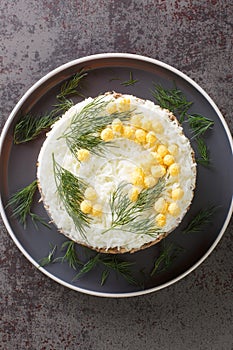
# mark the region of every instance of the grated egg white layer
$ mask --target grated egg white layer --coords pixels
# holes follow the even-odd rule
[[[37,176],[44,204],[56,226],[67,236],[71,239],[82,244],[98,249],[122,248],[127,251],[136,250],[153,240],[149,235],[141,235],[112,229],[104,234],[100,233],[111,226],[111,215],[109,205],[110,195],[121,181],[128,182],[133,171],[137,168],[146,169],[156,163],[150,148],[123,137],[119,136],[112,140],[114,145],[102,157],[92,154],[89,159],[84,162],[77,161],[68,148],[65,139],[60,137],[70,125],[72,117],[94,99],[89,98],[74,106],[69,110],[52,126],[42,147],[38,159]],[[141,127],[155,124],[163,127],[155,134],[159,142],[168,148],[175,143],[177,151],[175,157],[176,163],[180,165],[179,175],[168,178],[164,195],[165,200],[171,201],[170,194],[172,189],[179,187],[184,191],[183,197],[178,201],[180,212],[177,216],[166,214],[166,223],[161,229],[162,233],[170,232],[179,224],[191,203],[195,186],[196,174],[196,165],[193,159],[193,152],[188,139],[183,135],[183,130],[175,118],[171,120],[172,114],[167,110],[161,108],[150,101],[140,99],[131,95],[105,94],[103,98],[111,104],[120,105],[126,100],[130,103],[130,109],[133,109],[135,115],[141,115]],[[58,163],[77,176],[85,180],[97,192],[97,203],[101,204],[103,213],[100,217],[93,217],[90,229],[85,230],[86,239],[78,232],[71,217],[67,213],[58,195],[53,170],[52,153]]]

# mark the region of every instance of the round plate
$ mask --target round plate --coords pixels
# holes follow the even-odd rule
[[[159,290],[179,280],[199,266],[215,247],[224,233],[232,213],[232,196],[233,188],[232,177],[233,169],[231,136],[225,121],[217,107],[208,95],[192,80],[184,74],[172,67],[153,59],[131,54],[99,54],[75,60],[56,69],[41,79],[31,88],[24,95],[13,110],[4,128],[1,137],[1,169],[1,180],[0,184],[1,200],[1,213],[5,224],[13,240],[24,255],[41,271],[54,280],[74,290],[99,296],[114,297],[126,297],[144,294]],[[188,112],[201,114],[215,121],[213,129],[207,132],[205,139],[210,154],[211,166],[207,167],[198,164],[197,171],[197,183],[194,199],[190,209],[179,227],[160,243],[148,249],[132,254],[125,254],[117,258],[134,264],[130,268],[134,277],[140,282],[136,285],[130,283],[115,271],[111,271],[105,283],[101,286],[101,277],[104,270],[101,264],[97,265],[93,270],[78,279],[74,279],[78,271],[73,270],[66,262],[61,262],[50,264],[43,268],[39,264],[42,258],[48,255],[51,246],[57,246],[56,256],[61,256],[60,248],[66,238],[51,225],[51,231],[41,224],[36,230],[29,219],[25,229],[12,215],[11,209],[6,206],[10,196],[20,189],[34,181],[36,177],[36,163],[38,154],[45,137],[45,133],[35,140],[28,143],[17,145],[13,145],[13,135],[14,127],[21,116],[29,112],[36,117],[52,110],[52,106],[56,103],[56,96],[63,82],[82,69],[88,73],[83,82],[82,92],[86,97],[90,96],[94,97],[104,92],[113,90],[117,92],[132,94],[144,99],[154,100],[151,91],[154,83],[159,84],[166,88],[172,88],[176,87],[184,93],[188,101],[194,102]],[[182,231],[201,209],[212,206],[218,207],[215,214],[209,223],[202,227],[202,231],[184,234]],[[181,248],[176,255],[172,254],[173,260],[161,263],[157,272],[151,276],[151,272],[157,259],[169,245]],[[48,219],[42,203],[38,203],[39,195],[38,193],[32,211]],[[91,252],[86,252],[82,247],[76,246],[78,256],[84,261],[88,261]],[[125,86],[122,82],[129,80],[130,74],[138,81],[134,85]],[[189,138],[190,132],[188,125],[184,123],[184,131]],[[196,142],[191,139],[192,146],[196,151]],[[78,102],[81,98],[73,100]]]

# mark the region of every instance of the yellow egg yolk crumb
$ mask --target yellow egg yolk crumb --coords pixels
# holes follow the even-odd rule
[[[168,152],[168,150],[166,146],[161,144],[157,147],[157,153],[162,157],[164,157]]]
[[[81,149],[77,151],[77,157],[79,161],[87,161],[90,157],[90,152],[86,149]]]
[[[91,201],[84,199],[86,200],[83,200],[80,204],[80,209],[84,214],[88,214],[91,213],[92,209],[92,205]]]
[[[157,139],[155,133],[152,131],[151,131],[147,133],[146,136],[146,142],[150,144],[150,146],[154,145]]]
[[[119,118],[115,118],[112,122],[112,130],[115,132],[121,133],[123,129],[123,126],[121,120]]]
[[[160,198],[155,202],[154,207],[155,211],[162,214],[165,214],[167,210],[168,206],[168,205],[164,198]]]
[[[175,162],[175,160],[173,156],[169,154],[168,154],[164,156],[163,161],[165,165],[169,166]]]
[[[127,126],[123,126],[123,136],[128,139],[133,140],[135,137],[135,131],[134,127],[126,125]]]
[[[145,188],[151,188],[155,186],[158,181],[153,176],[149,175],[147,176],[145,176],[144,180],[144,184]]]
[[[176,176],[178,175],[180,171],[180,166],[176,163],[174,163],[170,165],[168,169],[169,174],[172,176]]]
[[[112,140],[114,137],[113,130],[109,127],[105,127],[107,128],[103,129],[100,136],[102,140],[107,141],[105,142]]]
[[[173,202],[168,205],[168,210],[169,214],[173,215],[171,216],[175,216],[179,215],[180,211],[180,209],[176,202]]]
[[[144,186],[144,173],[143,169],[139,168],[136,168],[132,174],[131,177],[132,184],[136,186]]]
[[[145,143],[146,139],[146,133],[145,131],[141,129],[137,129],[135,132],[135,140],[142,144]]]
[[[92,201],[96,199],[97,198],[97,194],[94,188],[90,187],[87,187],[84,193],[85,198],[88,200]]]
[[[156,220],[156,224],[160,227],[161,227],[165,226],[166,222],[166,216],[163,214],[158,214],[155,219]]]
[[[136,187],[132,187],[134,188],[131,188],[128,195],[129,195],[129,199],[133,202],[137,201],[139,195],[139,191]]]
[[[172,190],[171,195],[172,199],[175,200],[179,200],[183,197],[184,193],[183,189],[179,188],[176,188]]]

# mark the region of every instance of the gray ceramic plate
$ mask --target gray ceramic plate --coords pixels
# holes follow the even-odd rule
[[[198,165],[197,185],[193,202],[181,225],[164,240],[166,245],[172,243],[182,249],[168,268],[150,276],[154,263],[162,251],[162,242],[143,251],[132,254],[125,254],[121,257],[127,261],[134,262],[132,272],[140,285],[132,285],[112,271],[102,287],[100,282],[103,269],[100,265],[78,280],[73,280],[76,272],[65,263],[55,263],[39,269],[45,274],[56,281],[74,290],[94,295],[110,297],[125,297],[139,295],[155,291],[168,286],[182,278],[199,266],[215,247],[224,233],[232,213],[232,196],[233,188],[232,177],[233,169],[231,136],[223,117],[214,103],[206,93],[192,80],[174,68],[156,60],[140,56],[128,54],[101,54],[75,60],[56,69],[37,82],[20,100],[9,117],[1,136],[1,213],[5,224],[13,240],[24,255],[38,268],[40,259],[47,255],[49,251],[49,244],[60,246],[66,240],[64,236],[58,233],[55,227],[50,230],[41,225],[37,231],[29,221],[25,230],[16,219],[12,217],[10,208],[6,208],[9,197],[18,190],[32,182],[35,178],[36,172],[36,160],[45,135],[29,143],[18,145],[13,144],[13,129],[20,116],[30,111],[33,115],[38,116],[50,110],[56,101],[55,97],[62,83],[83,68],[88,72],[82,92],[87,96],[96,96],[104,92],[112,90],[119,92],[133,94],[144,99],[153,99],[151,93],[153,82],[161,84],[164,88],[172,88],[175,84],[186,96],[188,100],[193,102],[190,112],[202,114],[215,121],[214,128],[208,132],[206,138],[211,160],[211,167],[207,168]],[[182,230],[201,208],[205,208],[213,205],[219,207],[211,222],[200,231],[195,233],[183,234]],[[35,201],[33,210],[46,218],[46,213],[42,204]],[[136,84],[126,87],[120,83],[129,79],[130,72],[134,73],[133,78],[139,80]],[[77,252],[83,260],[88,259],[88,253],[81,247],[77,245]],[[190,138],[190,132],[186,123],[184,127],[186,135]],[[194,150],[196,145],[191,140]]]

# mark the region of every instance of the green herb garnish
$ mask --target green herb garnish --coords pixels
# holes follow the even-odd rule
[[[84,107],[80,112],[76,113],[73,117],[70,125],[68,131],[65,131],[62,137],[66,139],[68,147],[74,156],[77,157],[77,153],[79,149],[86,149],[91,152],[97,155],[102,155],[103,152],[105,152],[107,146],[113,146],[111,141],[107,142],[101,139],[100,134],[102,130],[116,118],[118,118],[123,121],[129,119],[131,115],[132,111],[122,112],[117,112],[110,114],[106,113],[106,108],[110,101],[103,101],[102,97],[98,97]]]
[[[162,250],[159,256],[155,261],[154,266],[150,274],[150,276],[152,276],[157,273],[163,272],[168,270],[174,260],[183,249],[180,247],[175,246],[173,243],[165,244],[163,241],[162,246]]]
[[[53,164],[54,176],[57,189],[60,199],[63,203],[66,210],[68,214],[72,219],[76,227],[79,231],[82,236],[86,239],[85,233],[85,229],[88,227],[91,220],[90,216],[82,212],[80,208],[80,204],[84,199],[84,192],[88,185],[84,181],[79,178],[75,176],[70,172],[59,165],[55,160],[53,154]]]
[[[29,114],[22,117],[15,127],[13,136],[15,144],[25,143],[34,139],[42,132],[48,129],[59,117],[57,114],[62,112],[63,113],[73,106],[73,102],[66,97],[76,94],[82,96],[78,89],[81,79],[88,75],[83,70],[78,73],[70,80],[62,85],[60,93],[57,95],[58,103],[54,105],[55,108],[48,114],[36,118]]]
[[[134,263],[123,261],[118,258],[115,256],[103,254],[98,253],[87,261],[79,272],[74,278],[74,280],[79,278],[91,271],[99,264],[105,267],[104,271],[102,272],[101,279],[101,285],[103,285],[106,281],[109,275],[111,270],[113,270],[125,279],[131,284],[137,284],[137,282],[133,276],[130,270],[130,267],[135,264]]]
[[[207,130],[213,127],[214,123],[215,122],[199,114],[191,114],[193,115],[188,115],[188,121],[193,133],[193,138],[198,138],[204,134]]]
[[[34,139],[43,131],[47,130],[57,119],[58,118],[51,117],[51,115],[40,116],[39,118],[34,118],[32,115],[28,114],[24,116],[23,116],[20,121],[16,124],[14,131],[13,140],[14,138],[14,143],[17,144],[24,143]]]
[[[122,82],[121,85],[125,86],[129,86],[133,85],[139,81],[135,79],[133,79],[133,75],[131,71],[130,73],[130,77],[129,80]]]
[[[197,158],[197,162],[202,165],[207,166],[210,164],[209,153],[207,146],[205,142],[202,138],[198,138],[196,139],[197,143],[198,152],[200,156],[200,158]]]
[[[102,257],[101,262],[107,269],[103,271],[102,278],[102,285],[103,283],[103,277],[106,277],[107,273],[110,269],[115,271],[125,279],[129,284],[136,285],[138,284],[136,280],[132,275],[132,274],[129,268],[135,264],[134,262],[130,262],[124,261],[120,259],[116,256],[105,256],[107,257]],[[104,283],[106,279],[107,278],[105,278]]]
[[[61,114],[63,114],[71,108],[74,104],[72,100],[64,98],[60,98],[57,104],[53,105],[54,109],[52,110],[51,115],[52,117],[58,115],[57,119],[59,118]]]
[[[184,120],[188,110],[191,106],[194,103],[187,101],[187,100],[185,96],[181,91],[176,88],[170,89],[165,89],[160,85],[158,85],[154,84],[154,88],[151,92],[153,96],[161,107],[167,109],[172,112],[175,114],[173,115],[179,116],[179,120],[181,124]]]
[[[145,210],[150,209],[153,205],[155,201],[161,194],[165,186],[165,179],[162,177],[154,187],[147,189],[143,189],[139,195],[137,200],[133,203],[130,199],[127,192],[125,189],[127,185],[126,183],[121,183],[117,188],[111,195],[110,200],[110,207],[112,218],[111,227],[102,232],[102,235],[112,229],[119,229],[123,231],[128,231],[133,233],[142,235],[143,234],[153,236],[157,234],[159,230],[157,226],[155,226],[155,217],[151,216],[144,219],[141,215]]]
[[[37,223],[39,222],[45,226],[49,228],[50,228],[49,224],[45,222],[43,218],[36,214],[31,211],[34,196],[37,189],[37,182],[36,180],[32,182],[32,183],[25,187],[21,189],[11,196],[9,201],[7,205],[7,207],[11,206],[13,210],[13,216],[15,216],[24,227],[25,228],[26,227],[27,217],[30,216],[36,228],[37,228]]]
[[[63,262],[66,261],[70,267],[76,270],[78,268],[76,267],[84,264],[79,260],[75,247],[75,243],[74,241],[70,241],[68,240],[63,243],[61,247],[61,250],[65,250],[65,254],[61,257],[56,258],[54,261],[59,261]]]
[[[185,233],[195,232],[199,232],[202,230],[203,226],[211,222],[212,220],[212,218],[215,213],[217,209],[217,207],[216,206],[212,206],[206,209],[201,209],[191,221],[188,225],[182,232]]]
[[[83,78],[87,76],[87,73],[83,70],[80,71],[80,72],[74,75],[71,79],[66,82],[61,86],[61,90],[57,97],[58,100],[66,98],[69,96],[74,95],[78,95],[82,97],[84,96],[80,93],[79,87],[80,89],[80,82]]]
[[[54,255],[57,248],[57,247],[55,244],[52,248],[52,246],[50,243],[50,248],[51,248],[48,254],[49,255],[45,257],[40,260],[40,266],[38,267],[43,267],[49,265],[49,264],[54,262]]]
[[[82,276],[94,269],[98,263],[100,259],[100,257],[99,259],[100,254],[96,254],[95,256],[91,258],[84,264],[82,268],[74,278],[73,280],[79,279]]]

